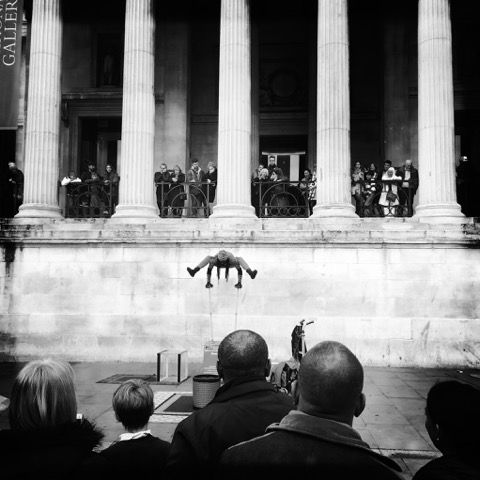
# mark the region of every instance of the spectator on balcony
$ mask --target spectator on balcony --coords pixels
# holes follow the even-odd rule
[[[357,161],[351,173],[351,194],[354,199],[356,208],[356,214],[363,217],[363,210],[364,178],[364,172],[362,168],[361,163]]]
[[[10,198],[12,201],[13,209],[13,215],[18,214],[19,206],[23,203],[24,181],[24,175],[22,171],[17,167],[15,162],[9,162],[8,165],[9,171],[8,180],[8,184],[10,188]]]
[[[290,205],[290,199],[287,190],[288,185],[287,185],[281,169],[275,166],[270,176],[270,181],[272,182],[267,188],[265,199],[270,215],[275,216],[283,216],[288,214],[288,208]]]
[[[170,188],[168,194],[168,203],[172,209],[172,215],[175,217],[181,217],[183,211],[186,195],[184,186],[185,180],[185,176],[180,167],[181,166],[175,165],[173,172],[171,176],[171,183]]]
[[[414,480],[475,480],[480,478],[480,467],[478,433],[480,426],[480,418],[478,413],[480,402],[480,391],[472,386],[454,380],[437,383],[428,392],[425,411],[426,415],[425,427],[436,448],[442,453],[441,457],[430,461],[415,474]]]
[[[395,216],[397,212],[397,208],[399,204],[398,186],[401,182],[402,178],[396,175],[394,167],[390,167],[387,171],[383,173],[382,178],[382,192],[380,196],[379,203],[383,208],[383,212],[384,216]]]
[[[120,178],[117,173],[118,172],[115,172],[111,164],[107,164],[105,167],[105,173],[103,177],[103,181],[104,185],[115,185],[119,183]]]
[[[191,205],[192,214],[199,216],[202,212],[203,207],[203,216],[206,216],[207,203],[205,183],[206,181],[206,174],[201,168],[197,159],[193,159],[191,168],[188,171],[186,177],[186,181],[191,184],[189,188],[189,198]]]
[[[265,201],[264,196],[268,188],[269,176],[269,172],[267,168],[263,168],[258,171],[258,178],[254,179],[251,190],[252,200],[252,205],[254,206],[257,216],[261,216],[261,206],[265,205]]]
[[[467,156],[460,156],[459,163],[456,169],[456,178],[457,200],[461,207],[461,211],[467,216],[472,216],[472,194],[474,190],[473,177],[474,179],[474,170],[472,165]]]
[[[392,162],[388,159],[384,161],[383,170],[382,175],[388,171],[388,169],[392,167]]]
[[[93,162],[89,162],[87,167],[87,171],[86,171],[82,173],[80,179],[81,177],[82,182],[87,183],[92,183],[89,181],[93,180],[97,181],[99,177],[98,173],[97,172],[95,164]],[[95,175],[95,179],[93,178]]]
[[[252,174],[252,181],[258,181],[261,170],[265,169],[263,164],[259,164],[259,166],[255,169],[254,170]]]
[[[117,173],[113,168],[112,164],[107,164],[105,167],[105,173],[103,177],[103,182],[111,198],[111,206],[112,208],[118,204],[118,187],[120,179],[119,175]]]
[[[61,186],[66,186],[72,184],[77,184],[82,182],[82,180],[76,175],[75,171],[71,170],[72,171],[69,171],[68,175],[64,177],[61,181]]]
[[[303,197],[308,204],[308,213],[311,214],[315,201],[316,185],[314,181],[312,173],[310,169],[306,168],[304,171],[304,175],[301,180],[299,186],[301,192]]]
[[[154,181],[156,185],[156,195],[157,203],[160,213],[160,217],[165,217],[168,215],[169,199],[169,191],[171,187],[172,180],[171,179],[171,173],[169,172],[165,163],[160,164],[160,171],[154,173]]]
[[[275,156],[271,155],[270,155],[268,159],[268,163],[267,168],[269,172],[269,174],[270,178],[275,169],[278,169],[280,172],[281,177],[284,177],[283,172],[281,168],[277,166]]]
[[[381,185],[379,182],[379,176],[376,165],[372,162],[368,168],[364,173],[365,180],[364,187],[364,216],[374,216],[373,207],[374,201],[376,197],[377,193],[381,191]]]
[[[208,182],[207,189],[207,193],[209,206],[209,210],[210,214],[215,203],[215,199],[217,182],[217,176],[218,172],[214,162],[209,162],[207,166],[206,181]]]
[[[418,188],[419,182],[418,170],[413,165],[411,159],[407,159],[404,164],[397,171],[397,175],[402,178],[401,187],[403,191],[399,198],[400,204],[405,208],[406,203],[406,213],[409,217],[413,215],[413,201]]]

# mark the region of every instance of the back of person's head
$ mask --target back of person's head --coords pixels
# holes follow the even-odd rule
[[[321,416],[346,418],[351,422],[354,416],[360,415],[365,405],[365,399],[362,393],[363,387],[363,368],[356,356],[345,346],[339,342],[325,341],[316,345],[305,354],[301,361],[298,381],[299,409],[313,415]]]
[[[21,430],[25,431],[43,428],[50,428],[73,422],[76,420],[77,407],[74,384],[74,372],[69,363],[48,359],[29,362],[18,374],[13,384],[10,402],[9,419],[12,430]]]
[[[153,391],[147,383],[138,379],[132,379],[121,384],[114,393],[112,401],[113,407],[117,420],[121,422],[125,429],[130,431],[137,430],[147,425],[150,417],[153,413],[154,409],[154,398]]]
[[[250,330],[238,330],[231,333],[224,338],[220,344],[218,350],[218,360],[217,367],[219,375],[227,381],[234,378],[253,376],[260,376],[265,377],[269,374],[270,364],[268,357],[268,348],[264,339],[257,333]]]
[[[440,450],[448,449],[463,452],[470,452],[474,449],[480,452],[478,440],[478,431],[480,427],[480,391],[472,386],[455,380],[439,382],[431,388],[427,396],[426,408],[427,420],[426,424],[429,435]]]

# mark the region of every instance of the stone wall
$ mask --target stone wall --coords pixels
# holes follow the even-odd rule
[[[479,232],[473,225],[455,230],[445,230],[437,226],[426,230],[407,222],[364,222],[353,230],[314,230],[306,220],[285,222],[265,221],[254,230],[215,231],[209,228],[208,220],[170,222],[160,220],[149,225],[117,225],[112,221],[53,221],[47,225],[3,225],[1,230],[0,301],[0,359],[22,359],[43,356],[58,356],[71,360],[154,361],[156,352],[164,348],[188,348],[190,359],[201,360],[203,343],[211,338],[210,310],[212,314],[214,339],[219,339],[236,327],[256,330],[266,337],[273,361],[289,358],[291,329],[301,318],[316,320],[307,329],[307,347],[325,338],[345,342],[366,364],[405,366],[476,366],[480,364],[478,353],[480,333],[480,267]],[[205,288],[205,269],[192,279],[185,269],[193,266],[207,254],[213,254],[222,247],[244,257],[260,273],[253,281],[245,274],[243,290],[235,290],[236,270],[232,269],[228,283],[221,279],[210,292]]]

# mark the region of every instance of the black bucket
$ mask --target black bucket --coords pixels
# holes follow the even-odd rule
[[[216,392],[220,386],[220,378],[218,375],[206,374],[201,374],[193,377],[193,407],[198,409],[202,408],[208,404],[214,397]]]

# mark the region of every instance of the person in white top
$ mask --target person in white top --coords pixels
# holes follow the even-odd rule
[[[396,208],[399,204],[398,187],[398,183],[402,181],[402,178],[396,175],[394,167],[390,167],[387,171],[383,173],[382,178],[382,192],[379,201],[379,205],[383,206],[383,211],[385,216],[395,216]]]
[[[75,172],[73,170],[68,173],[68,176],[64,177],[61,181],[61,185],[64,186],[68,185],[72,183],[81,183],[81,179],[77,176]]]

